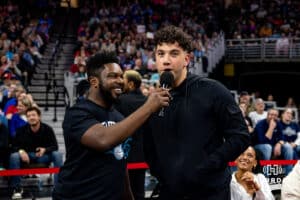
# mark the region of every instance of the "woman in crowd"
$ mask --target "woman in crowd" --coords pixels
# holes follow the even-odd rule
[[[272,193],[268,183],[266,179],[262,173],[260,173],[261,167],[259,161],[259,155],[252,146],[249,146],[236,160],[237,171],[233,173],[230,187],[231,189],[231,200],[274,200],[274,197]]]

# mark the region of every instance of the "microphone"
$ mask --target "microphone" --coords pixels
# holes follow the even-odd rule
[[[164,89],[170,88],[172,85],[174,81],[174,77],[172,73],[169,71],[165,71],[161,74],[160,79],[160,87],[162,87]],[[163,117],[164,115],[164,107],[162,107],[158,115],[158,116]]]

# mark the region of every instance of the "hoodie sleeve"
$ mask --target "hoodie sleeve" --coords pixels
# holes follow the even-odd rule
[[[217,134],[221,134],[224,139],[224,143],[220,146],[212,153],[209,156],[208,162],[208,166],[214,168],[219,167],[221,168],[226,166],[228,162],[236,159],[250,144],[250,136],[248,132],[247,126],[243,117],[241,111],[229,90],[227,90],[221,83],[215,82],[217,83],[212,85],[213,96],[214,106],[213,106],[215,118],[216,118]]]

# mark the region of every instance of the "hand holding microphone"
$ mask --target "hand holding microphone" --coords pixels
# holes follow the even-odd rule
[[[174,80],[174,77],[172,73],[170,72],[165,72],[161,75],[160,82],[161,87],[157,89],[150,94],[146,103],[147,104],[146,106],[151,109],[151,113],[153,113],[157,111],[157,110],[161,108],[160,112],[162,115],[164,114],[163,107],[168,106],[171,96],[167,88],[170,88]]]
[[[166,71],[162,73],[160,79],[160,84],[161,88],[166,89],[170,89],[168,88],[172,87],[173,81],[174,83],[174,78],[173,74],[169,71]],[[161,117],[165,116],[164,115],[164,107],[162,107],[158,115]]]

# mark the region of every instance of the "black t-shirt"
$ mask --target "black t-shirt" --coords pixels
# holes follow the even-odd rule
[[[101,107],[89,100],[82,100],[67,111],[64,119],[63,126],[66,149],[66,160],[59,174],[59,179],[53,193],[54,199],[78,199],[119,200],[124,190],[124,181],[126,165],[125,158],[127,157],[130,147],[127,140],[123,143],[106,152],[99,152],[81,144],[81,138],[86,131],[92,126],[98,123],[100,123],[106,126],[111,126],[123,119],[123,116],[117,111],[113,109],[105,109]]]

